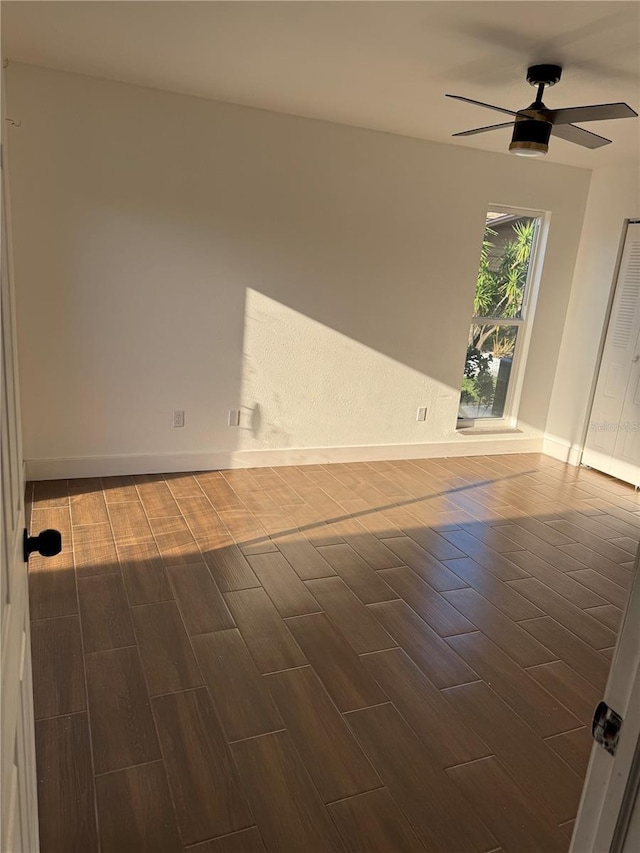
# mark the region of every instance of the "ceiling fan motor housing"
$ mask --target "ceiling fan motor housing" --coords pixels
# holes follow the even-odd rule
[[[550,122],[518,115],[514,124],[513,134],[509,150],[516,153],[529,153],[533,156],[546,153],[553,125]]]

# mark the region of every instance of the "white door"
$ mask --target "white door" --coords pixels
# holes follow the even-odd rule
[[[5,215],[8,208],[4,172],[0,166],[2,189],[1,221],[2,241],[1,247],[0,354],[1,463],[0,478],[2,509],[0,521],[1,665],[1,690],[2,714],[0,726],[1,853],[35,853],[39,850],[34,728],[27,578],[27,568],[23,558],[24,511],[24,489],[15,348],[15,329],[11,275],[9,224]]]
[[[640,487],[640,223],[629,223],[627,230],[608,330],[599,373],[582,463]]]

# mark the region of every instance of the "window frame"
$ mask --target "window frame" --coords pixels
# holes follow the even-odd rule
[[[501,430],[518,427],[518,415],[531,340],[533,326],[543,268],[551,216],[550,211],[540,210],[501,204],[488,204],[485,214],[485,228],[487,213],[493,212],[520,217],[534,218],[538,220],[538,226],[533,240],[520,318],[474,317],[472,308],[470,320],[467,329],[472,325],[480,325],[484,322],[502,326],[514,326],[518,328],[503,416],[499,418],[486,417],[482,418],[457,418],[457,429],[476,428],[483,431]],[[460,410],[460,398],[459,397],[458,414]]]

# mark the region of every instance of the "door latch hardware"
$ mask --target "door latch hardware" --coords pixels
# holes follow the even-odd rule
[[[622,717],[602,700],[595,709],[592,725],[592,733],[593,739],[607,751],[610,755],[615,755],[623,721]]]

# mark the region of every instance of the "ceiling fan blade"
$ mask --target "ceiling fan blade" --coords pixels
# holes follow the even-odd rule
[[[554,125],[571,123],[576,122],[599,121],[630,117],[637,117],[637,114],[627,103],[617,103],[585,106],[568,108],[539,110],[545,114]]]
[[[508,109],[499,107],[481,102],[468,98],[461,96],[447,94],[446,97],[455,99],[459,100],[493,110],[506,114],[513,116],[517,116],[516,112]]]
[[[490,131],[497,129],[509,128],[513,128],[513,122],[508,122],[479,128],[457,133],[451,135],[455,137],[466,136],[478,134]]]
[[[589,149],[596,149],[611,143],[611,140],[593,133],[571,124],[562,124],[553,126],[551,131],[552,135],[565,140]]]

